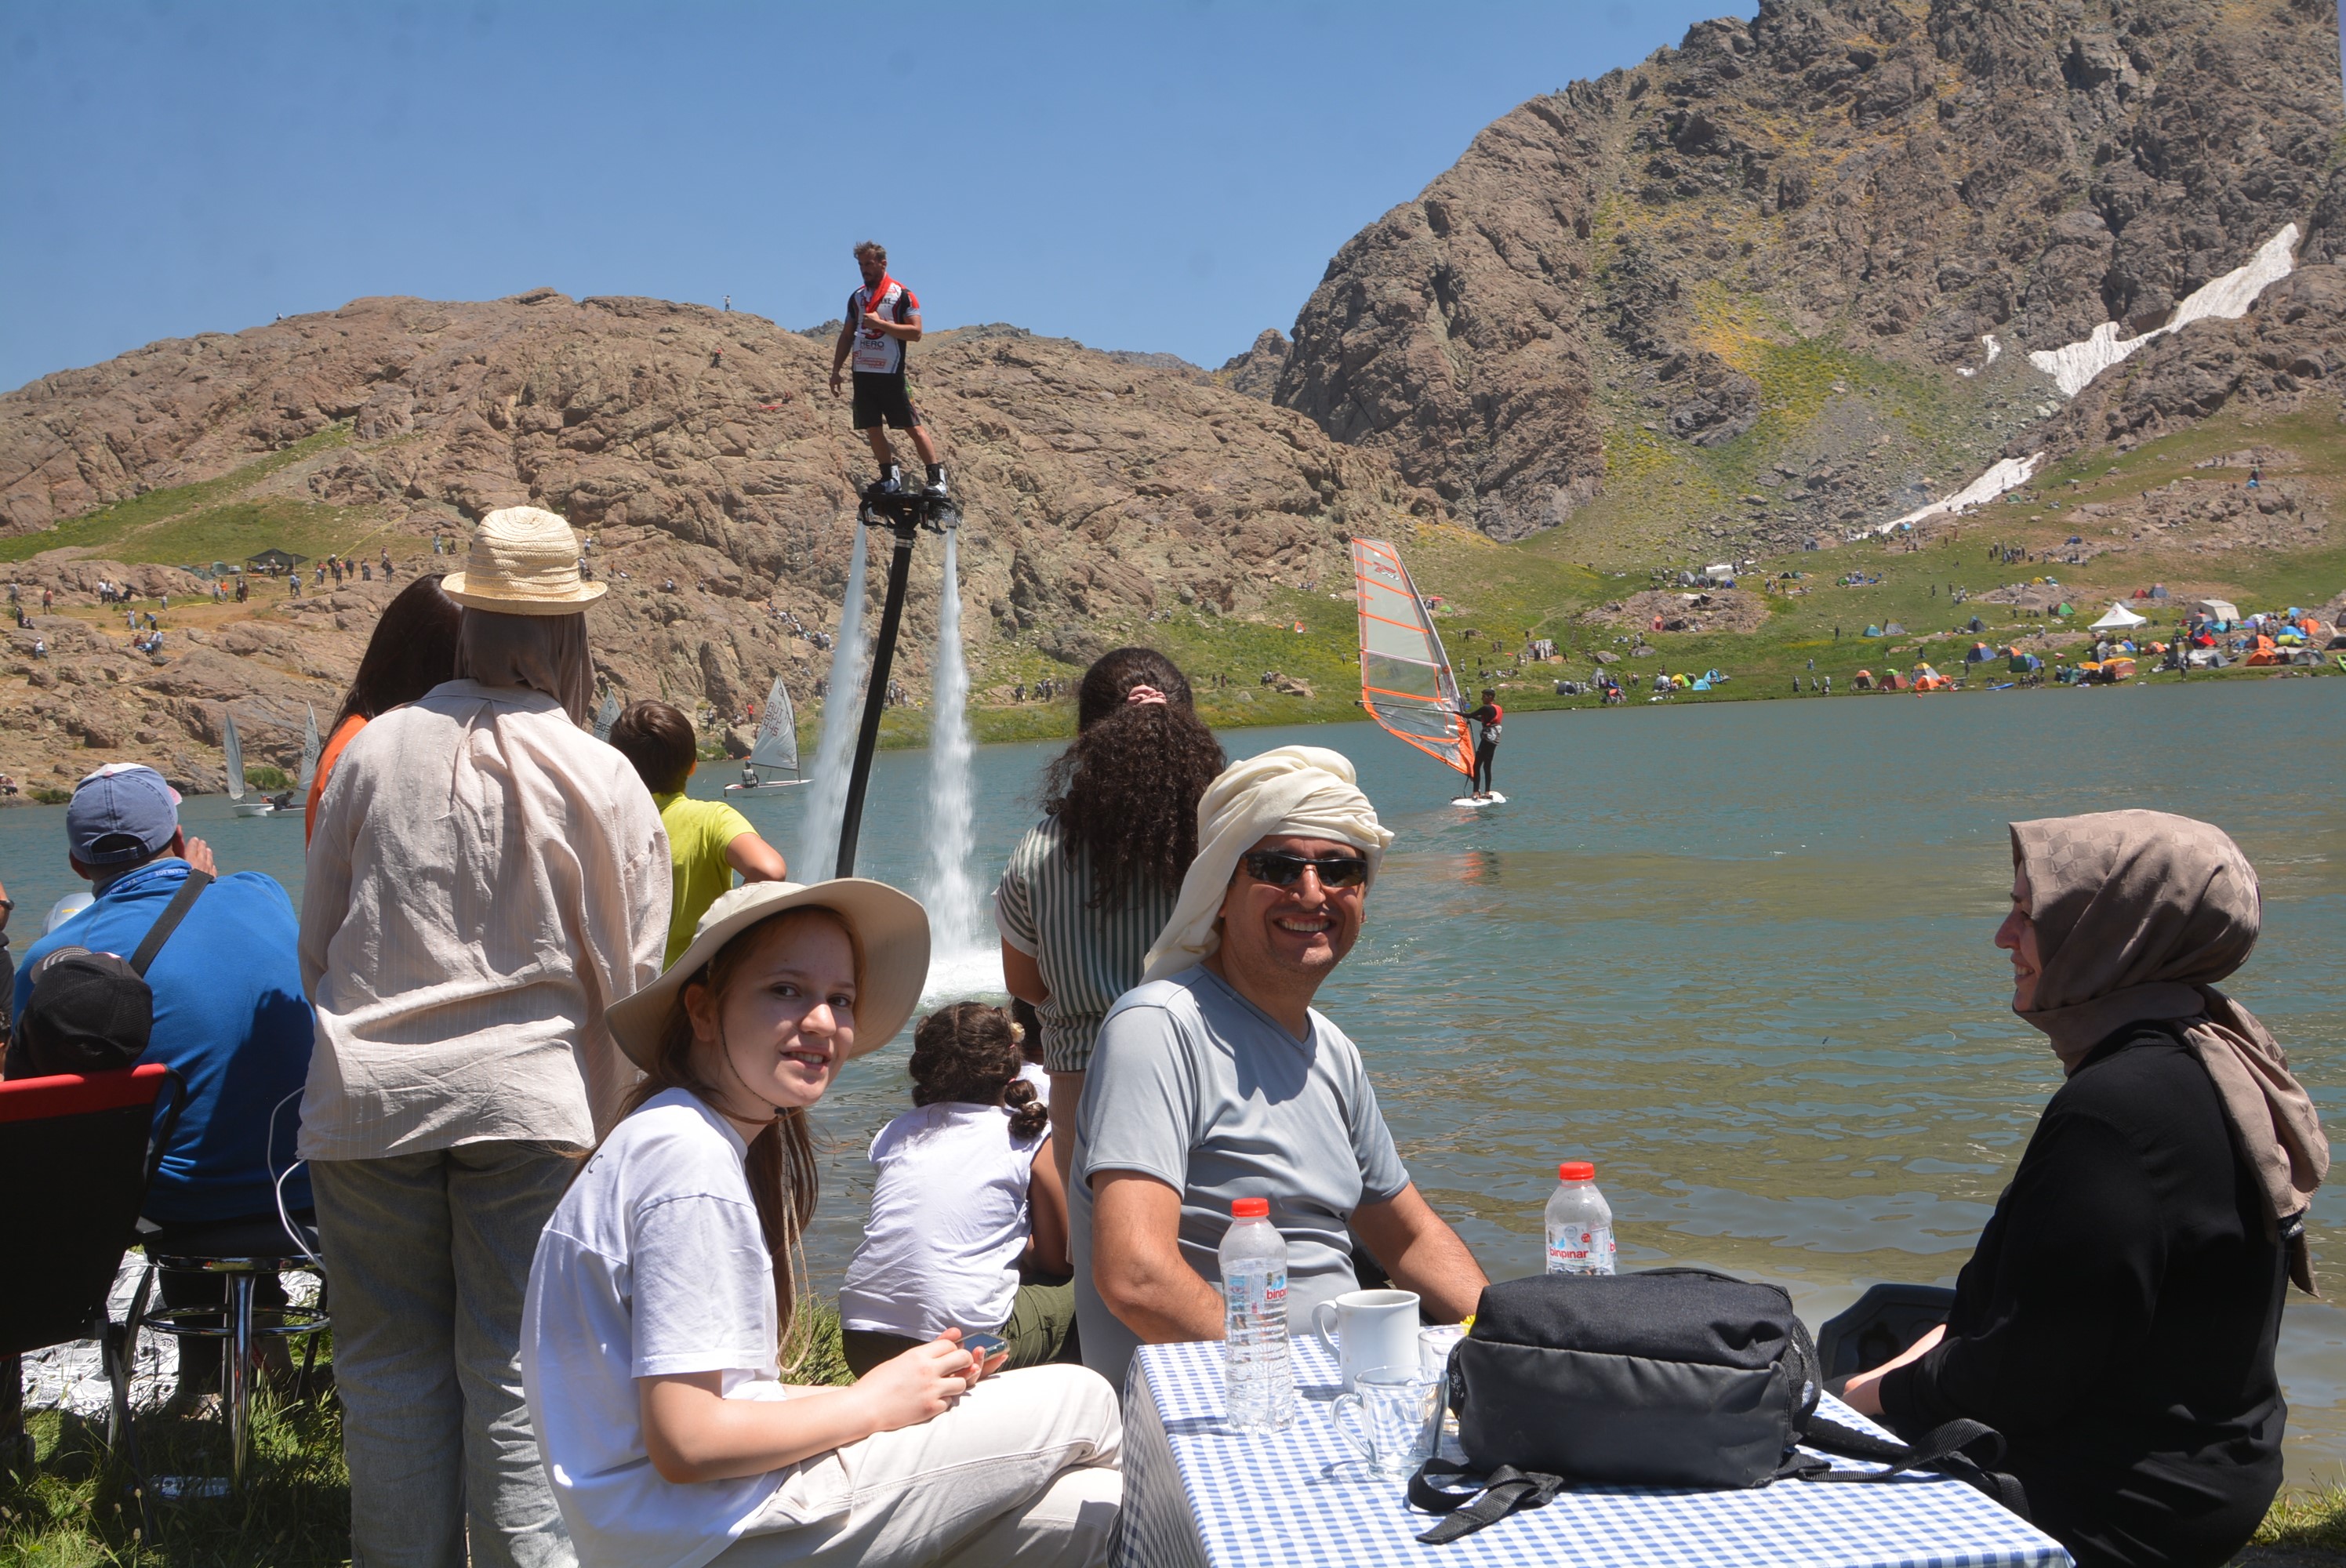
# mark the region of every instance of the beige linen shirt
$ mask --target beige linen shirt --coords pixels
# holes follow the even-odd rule
[[[578,728],[551,697],[457,679],[369,723],[348,746],[328,781],[309,854],[299,953],[318,1029],[301,1110],[301,1158],[369,1159],[496,1139],[588,1146],[611,1125],[637,1074],[608,1035],[604,1009],[658,976],[668,927],[672,874],[668,840],[647,790],[622,755]]]

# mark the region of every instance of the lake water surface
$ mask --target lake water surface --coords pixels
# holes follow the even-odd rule
[[[1623,1268],[1694,1261],[1786,1283],[1814,1325],[1876,1278],[1953,1282],[2060,1074],[2042,1039],[2009,1014],[2009,963],[1989,942],[2010,885],[2007,820],[2126,806],[2158,807],[2216,821],[2240,841],[2264,880],[2266,934],[2232,988],[2281,1038],[2331,1129],[2346,1126],[2346,816],[2337,775],[2346,688],[2326,681],[1556,712],[1511,719],[1497,769],[1510,804],[1477,813],[1449,806],[1456,779],[1367,725],[1228,733],[1234,757],[1299,740],[1345,751],[1396,839],[1359,947],[1321,993],[1319,1005],[1360,1044],[1412,1174],[1495,1277],[1532,1272],[1557,1160],[1591,1158],[1616,1212]],[[852,1067],[819,1114],[834,1144],[809,1257],[819,1286],[833,1288],[856,1240],[868,1192],[862,1146],[906,1099],[902,1042]],[[2346,1312],[2294,1298],[2283,1333],[2292,1480],[2335,1479],[2346,1455]],[[864,820],[862,873],[917,887],[925,869],[926,755],[897,751],[879,758]],[[984,884],[1035,816],[1035,783],[1054,746],[983,748],[977,755],[976,875]],[[0,810],[0,872],[16,901],[19,952],[52,900],[76,885],[63,864],[61,808]],[[230,819],[221,799],[197,798],[183,811],[228,869],[268,871],[301,894],[299,822]],[[2346,1178],[2317,1196],[2312,1231],[2317,1268],[2346,1291]],[[793,845],[799,800],[786,798],[745,808],[772,842]],[[713,795],[731,769],[719,766],[694,790]]]

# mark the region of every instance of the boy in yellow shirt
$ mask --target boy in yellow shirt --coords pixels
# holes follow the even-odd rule
[[[787,880],[785,857],[761,838],[737,809],[721,802],[691,799],[683,792],[696,766],[697,736],[688,718],[674,706],[645,700],[627,707],[613,724],[608,741],[627,759],[652,795],[670,842],[674,875],[671,921],[663,964],[672,964],[690,943],[699,919],[715,900],[732,887],[736,871],[746,881]]]

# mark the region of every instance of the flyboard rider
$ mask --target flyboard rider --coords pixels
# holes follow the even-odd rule
[[[924,497],[940,502],[948,496],[947,481],[937,448],[909,397],[906,374],[907,347],[923,337],[920,304],[913,291],[888,275],[886,249],[874,239],[857,244],[853,252],[864,281],[849,298],[843,325],[835,342],[829,388],[835,398],[842,392],[842,372],[852,355],[852,424],[866,434],[882,472],[882,491],[892,494],[902,490],[902,473],[884,427],[908,431],[925,468]]]

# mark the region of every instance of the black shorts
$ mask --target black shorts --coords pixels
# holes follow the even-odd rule
[[[852,377],[852,428],[861,431],[884,424],[898,429],[920,428],[923,422],[910,401],[906,375],[902,372],[889,373],[855,372]]]

